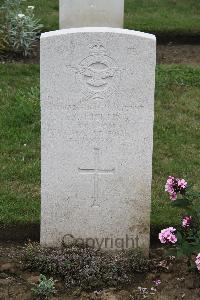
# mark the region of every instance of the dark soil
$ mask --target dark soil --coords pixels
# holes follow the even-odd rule
[[[168,44],[166,45],[158,45],[157,48],[157,63],[161,64],[185,64],[195,66],[200,66],[200,45],[190,45],[186,44],[182,45],[172,44]]]
[[[29,240],[30,239],[33,241],[39,241],[40,237],[40,224],[38,223],[16,224],[18,225],[12,224],[13,225],[3,224],[0,223],[0,242],[5,242],[9,241],[16,242],[25,242]]]
[[[123,290],[110,289],[86,293],[81,291],[78,287],[69,294],[65,289],[62,281],[57,278],[56,285],[56,295],[49,299],[72,300],[80,299],[85,300],[138,300],[142,299],[163,300],[177,300],[186,299],[195,300],[200,299],[200,274],[194,273],[190,273],[184,260],[180,261],[172,260],[166,264],[166,262],[163,256],[163,249],[158,248],[151,251],[151,258],[157,261],[158,267],[154,272],[140,275],[136,277],[135,284]],[[0,299],[3,300],[33,300],[34,298],[31,289],[33,285],[38,283],[39,277],[39,273],[35,272],[33,273],[23,270],[21,260],[23,245],[10,243],[2,243],[0,246]],[[160,279],[161,283],[157,288],[153,282],[156,279]]]
[[[193,33],[188,33],[184,32],[180,33],[171,31],[172,32],[161,32],[155,31],[157,32],[150,32],[155,35],[157,39],[157,43],[160,44],[166,44],[170,43],[181,44],[189,44],[193,45],[198,44],[200,43],[200,34],[199,32]]]
[[[200,44],[181,44],[170,43],[166,44],[158,44],[157,47],[157,63],[160,64],[185,64],[195,66],[200,66]],[[35,46],[33,57],[24,59],[20,57],[14,56],[12,54],[4,55],[0,55],[0,63],[9,62],[28,63],[32,64],[39,63],[39,46],[38,44],[36,48]]]
[[[29,240],[37,242],[39,242],[40,238],[40,223],[35,223],[17,224],[7,225],[9,224],[4,224],[0,223],[0,243],[2,243],[10,241],[19,243],[23,243],[28,241]],[[159,233],[161,229],[165,227],[165,224],[161,224],[158,226],[153,226],[151,225],[150,235],[151,239],[151,246],[156,247],[158,243],[158,233]]]

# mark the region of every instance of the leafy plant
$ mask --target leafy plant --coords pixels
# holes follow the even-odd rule
[[[26,57],[31,55],[33,50],[33,46],[36,41],[39,37],[39,34],[43,25],[40,24],[40,20],[35,17],[34,12],[34,6],[29,6],[25,9],[22,9],[22,4],[23,0],[6,0],[1,8],[1,12],[3,20],[3,23],[0,30],[0,47],[1,52],[9,52]]]
[[[196,256],[195,265],[196,263],[196,267],[200,272],[200,207],[198,201],[200,197],[200,193],[191,191],[191,187],[189,187],[187,182],[183,179],[176,178],[170,175],[165,186],[165,191],[169,193],[170,198],[172,207],[177,208],[181,208],[184,212],[182,219],[182,223],[179,229],[171,227],[164,229],[160,232],[159,237],[160,241],[168,247],[168,254],[179,256],[177,257],[186,256],[188,259],[188,265],[190,269],[194,269],[194,256]]]
[[[41,299],[48,299],[48,297],[55,293],[55,289],[54,282],[53,278],[47,279],[46,276],[45,276],[41,274],[40,276],[40,280],[38,285],[35,285],[35,286],[32,290],[35,296],[40,298]]]

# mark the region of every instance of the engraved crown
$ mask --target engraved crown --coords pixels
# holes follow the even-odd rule
[[[90,46],[90,52],[93,54],[105,54],[106,50],[104,46],[99,42],[96,42],[96,43]]]

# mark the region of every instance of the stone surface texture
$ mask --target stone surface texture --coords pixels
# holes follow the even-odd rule
[[[79,27],[112,27],[123,28],[124,14],[124,0],[59,0],[59,17],[60,29],[66,28]]]
[[[42,204],[41,227],[41,244],[51,246],[59,246],[62,241],[67,242],[81,238],[92,246],[109,249],[137,247],[138,245],[148,252],[151,198],[152,161],[154,106],[154,94],[156,51],[156,41],[153,35],[128,30],[107,28],[80,28],[61,30],[42,34],[41,41],[41,97],[42,119]]]

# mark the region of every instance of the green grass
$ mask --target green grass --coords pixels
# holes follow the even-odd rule
[[[200,33],[200,1],[196,0],[125,0],[125,28],[126,28],[149,32],[169,33],[173,34],[178,33],[183,34]],[[41,20],[44,25],[44,30],[46,31],[58,29],[58,13],[59,7],[58,0],[26,0],[25,5],[35,5],[35,12],[36,16],[41,18]],[[5,0],[0,0],[1,5]]]
[[[200,1],[196,0],[125,0],[125,27],[142,31],[160,33],[169,33],[174,34],[178,33],[183,34],[200,33]]]
[[[1,80],[0,91],[0,154],[0,167],[1,171],[0,176],[0,222],[12,223],[21,222],[38,222],[40,213],[40,191],[40,119],[39,96],[39,67],[35,65],[19,65],[12,64],[8,65],[0,65],[0,76]]]
[[[156,225],[163,224],[170,224],[177,223],[179,218],[178,211],[174,210],[169,204],[168,197],[164,191],[164,187],[166,179],[169,175],[173,175],[187,179],[188,182],[194,186],[194,189],[200,189],[199,181],[200,159],[200,101],[200,83],[199,79],[200,75],[200,68],[195,68],[183,66],[170,66],[162,65],[157,68],[156,89],[155,114],[154,139],[153,174],[152,203],[152,224]]]
[[[1,85],[0,90],[0,163],[0,223],[9,224],[16,223],[39,222],[40,216],[40,122],[39,95],[39,66],[35,65],[11,64],[2,64],[0,68]],[[152,225],[162,225],[178,223],[179,217],[178,212],[170,207],[168,198],[164,191],[165,180],[171,174],[187,179],[196,189],[200,188],[199,183],[199,177],[200,161],[199,157],[200,141],[200,109],[199,105],[200,91],[200,68],[195,68],[183,66],[162,66],[157,67],[155,113],[154,144],[153,173],[152,206]]]

